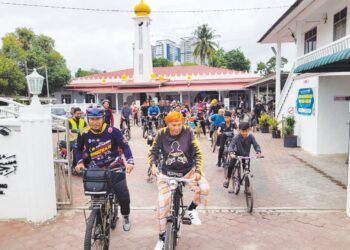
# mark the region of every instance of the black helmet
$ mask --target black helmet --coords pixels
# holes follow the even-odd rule
[[[225,111],[225,112],[224,116],[227,117],[227,116],[232,117],[232,112],[228,111]]]

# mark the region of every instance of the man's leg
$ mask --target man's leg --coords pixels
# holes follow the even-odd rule
[[[125,178],[115,183],[113,188],[116,195],[118,199],[121,210],[121,214],[122,214],[124,219],[123,226],[124,231],[129,231],[130,229],[130,223],[129,219],[130,209],[130,196],[129,191],[127,185],[126,179]]]
[[[218,154],[218,167],[220,167],[222,162],[222,158],[225,146],[225,143],[226,139],[224,135],[221,135],[220,146]]]
[[[124,129],[123,128],[123,118],[121,118],[120,123],[120,130]]]
[[[165,237],[166,225],[168,214],[169,216],[170,208],[171,196],[169,187],[166,181],[164,180],[159,179],[157,180],[158,194],[158,203],[157,214],[159,230],[159,240],[157,244],[156,249],[162,249],[162,245],[164,245]]]
[[[200,122],[204,136],[206,136],[206,132],[205,121],[200,121]]]
[[[236,159],[232,159],[229,164],[227,171],[227,177],[226,175],[225,180],[223,184],[224,187],[227,188],[229,187],[229,184],[231,179],[232,173],[237,161]]]

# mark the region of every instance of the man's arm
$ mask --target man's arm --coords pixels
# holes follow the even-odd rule
[[[77,147],[75,151],[74,149],[76,158],[77,164],[84,162],[83,161],[84,145],[84,135],[82,131],[78,136],[77,141]]]
[[[114,117],[111,109],[110,113],[111,111],[111,119],[110,123],[113,128],[114,126]]]
[[[158,131],[156,136],[155,139],[154,139],[148,154],[148,162],[150,166],[155,165],[157,161],[159,156],[159,152],[161,148],[161,131]]]
[[[234,152],[236,149],[236,142],[237,138],[238,137],[234,136],[231,141],[229,146],[228,149],[229,152]]]
[[[114,135],[116,139],[117,143],[117,146],[121,147],[123,150],[123,152],[128,164],[134,164],[133,157],[132,153],[127,141],[122,134],[120,130],[114,128]]]
[[[201,176],[203,173],[203,156],[198,140],[194,135],[193,131],[190,131],[191,148],[192,152],[191,154],[195,165],[195,172],[199,173]]]

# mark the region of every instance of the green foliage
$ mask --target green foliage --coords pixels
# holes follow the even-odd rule
[[[270,117],[270,119],[268,121],[269,126],[274,130],[276,130],[278,127],[279,123],[276,118],[272,117]]]
[[[250,70],[250,66],[251,62],[250,61],[239,48],[226,52],[224,56],[226,67],[229,69],[233,69],[239,71],[245,71],[249,72]]]
[[[221,48],[219,49],[213,53],[211,57],[210,56],[208,63],[209,61],[209,66],[214,67],[226,67],[225,52],[223,48]]]
[[[209,59],[215,52],[218,47],[218,45],[212,40],[220,36],[216,35],[215,34],[215,30],[211,29],[213,28],[208,27],[208,24],[204,24],[202,25],[197,27],[197,28],[194,32],[194,36],[195,36],[197,40],[194,44],[195,48],[193,54],[196,58],[199,58],[202,65],[205,65],[206,59],[210,60]]]
[[[153,63],[153,67],[166,67],[173,66],[173,63],[169,60],[165,58],[154,58],[152,62]]]
[[[267,126],[270,124],[268,123],[271,117],[266,113],[264,113],[260,116],[259,120],[259,124],[262,126]]]
[[[285,120],[285,122],[284,131],[283,131],[285,136],[290,136],[294,135],[294,129],[296,121],[295,122],[295,117],[293,116],[288,116]]]
[[[198,65],[198,64],[191,62],[184,62],[186,63],[182,63],[181,66],[194,66]]]
[[[6,57],[4,55],[0,54],[0,91],[1,95],[9,96],[14,95],[15,95],[23,91],[24,91],[26,85],[25,84],[25,76],[24,74],[14,60]]]
[[[257,68],[256,73],[258,73],[263,76],[265,76],[275,72],[276,70],[276,56],[274,56],[270,58],[266,63],[262,62],[257,63]],[[289,63],[288,62],[288,60],[286,58],[282,57],[281,60],[281,68],[283,68],[285,64]]]
[[[25,28],[17,28],[15,32],[9,33],[2,38],[2,44],[1,53],[8,59],[12,60],[17,65],[23,79],[18,82],[19,87],[21,82],[25,82],[24,74],[29,73],[32,68],[40,68],[38,70],[39,74],[45,76],[45,66],[47,67],[50,93],[59,90],[70,81],[70,72],[66,65],[66,61],[60,53],[55,50],[55,42],[52,38],[42,34],[36,35],[31,29]],[[4,89],[4,92],[11,93],[21,91],[17,94],[25,94],[25,88],[20,87],[15,90],[11,89]],[[8,88],[10,87],[4,87],[9,79],[7,76],[2,76],[0,79],[4,88]],[[43,94],[46,94],[47,89],[43,87]],[[19,78],[19,74],[15,77]]]
[[[84,70],[80,68],[79,68],[75,74],[75,77],[83,77],[96,74],[100,73],[102,72],[96,69]]]

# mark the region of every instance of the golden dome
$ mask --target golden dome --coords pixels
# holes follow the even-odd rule
[[[134,8],[134,11],[136,15],[140,17],[143,16],[148,16],[151,12],[151,10],[149,6],[145,3],[143,2],[145,1],[141,0],[141,2],[137,4]]]

